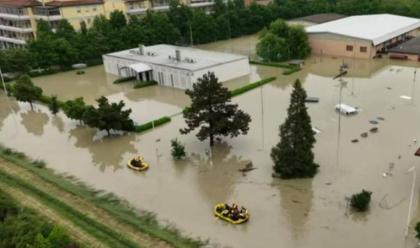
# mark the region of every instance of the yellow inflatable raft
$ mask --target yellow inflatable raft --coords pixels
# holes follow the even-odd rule
[[[149,167],[148,163],[146,163],[143,157],[139,156],[140,157],[133,158],[129,160],[127,166],[131,169],[138,171],[143,171],[148,169]]]
[[[228,222],[232,224],[240,224],[244,223],[248,221],[250,217],[250,215],[247,210],[243,213],[240,213],[237,220],[233,220],[229,215],[230,214],[223,213],[229,210],[226,209],[226,205],[222,203],[218,203],[220,204],[215,205],[214,210],[214,215],[219,218]]]

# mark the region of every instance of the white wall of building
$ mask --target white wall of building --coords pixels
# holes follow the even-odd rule
[[[208,72],[214,72],[219,81],[223,82],[229,80],[249,74],[250,70],[248,59],[244,57],[244,59],[218,65],[192,72],[187,70],[163,65],[158,65],[146,63],[152,68],[153,78],[160,85],[162,85],[182,89],[191,89],[193,84],[197,82],[197,79],[201,77]],[[139,61],[136,61],[104,55],[103,58],[104,67],[106,72],[121,77],[133,76],[126,73],[130,70],[119,70],[119,68],[126,67],[132,64],[139,63]]]
[[[238,60],[230,63],[223,64],[209,68],[203,69],[204,70],[195,71],[193,77],[193,82],[197,82],[197,79],[201,77],[206,73],[210,71],[210,72],[214,72],[217,78],[222,82],[237,78],[243,76],[248,75],[250,72],[250,68],[249,63],[247,58],[243,58],[245,59]]]

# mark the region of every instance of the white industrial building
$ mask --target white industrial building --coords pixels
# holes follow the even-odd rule
[[[420,31],[420,19],[388,14],[375,14],[373,15],[360,15],[347,17],[317,25],[310,26],[306,28],[313,53],[321,55],[340,56],[360,58],[372,58],[377,56],[378,54],[387,52],[389,48],[401,43],[412,37],[417,36]]]
[[[191,89],[194,83],[207,72],[214,72],[219,81],[224,81],[247,75],[250,71],[248,57],[241,55],[209,51],[187,47],[181,47],[170,45],[161,44],[146,47],[141,45],[137,48],[117,52],[103,55],[103,60],[106,72],[115,75],[122,77],[127,77],[134,76],[141,80],[155,80],[161,85],[169,86],[182,89]]]

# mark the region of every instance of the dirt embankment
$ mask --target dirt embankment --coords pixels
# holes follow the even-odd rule
[[[78,196],[72,194],[55,186],[29,171],[5,160],[0,157],[0,170],[4,173],[6,173],[13,177],[29,182],[35,187],[42,191],[72,207],[82,212],[91,218],[126,236],[143,247],[169,248],[172,245],[143,233],[123,223],[121,223],[108,213],[90,202]],[[65,218],[53,209],[49,208],[48,206],[29,194],[17,188],[12,187],[3,182],[0,182],[0,187],[24,205],[37,211],[42,215],[67,229],[69,233],[74,239],[91,247],[107,247],[104,243],[83,231],[80,227]]]

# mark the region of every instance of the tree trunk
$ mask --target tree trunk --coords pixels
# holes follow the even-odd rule
[[[212,134],[210,134],[209,138],[210,136],[210,147],[213,147],[214,145],[214,138]]]
[[[32,102],[29,102],[31,107],[31,110],[35,110],[33,108],[33,106]]]
[[[106,129],[108,136],[110,136],[110,130],[108,129]]]

